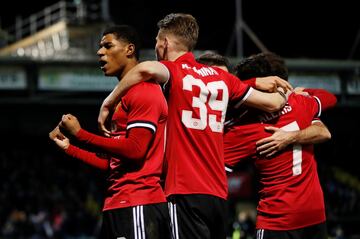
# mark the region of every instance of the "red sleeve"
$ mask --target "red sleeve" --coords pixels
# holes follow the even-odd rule
[[[95,146],[100,148],[110,153],[116,154],[126,158],[134,160],[138,160],[143,159],[146,153],[153,136],[152,132],[148,129],[139,127],[140,128],[133,128],[128,131],[128,137],[112,138],[108,138],[96,135],[82,129],[77,133],[76,138],[79,140]]]
[[[76,158],[90,165],[98,168],[102,170],[107,170],[109,167],[109,161],[106,159],[98,157],[95,153],[84,150],[72,145],[71,144],[65,152],[67,154],[72,157]]]
[[[105,151],[119,156],[119,157],[137,161],[141,160],[145,157],[154,135],[156,133],[158,122],[167,116],[167,107],[165,99],[158,84],[153,82],[143,82],[131,88],[122,99],[122,102],[127,109],[127,117],[126,136],[117,138],[108,138],[96,135],[81,129],[76,136],[78,140],[82,141],[100,148]]]
[[[325,90],[321,89],[305,89],[304,91],[315,97],[319,100],[321,111],[324,111],[335,106],[337,102],[337,100],[336,96],[329,92]]]
[[[127,126],[127,130],[134,127],[144,127],[149,129],[155,133],[160,118],[166,114],[167,114],[167,105],[166,100],[162,92],[160,87],[157,83],[153,82],[144,82],[130,89],[127,93],[123,100],[128,110]]]
[[[234,104],[234,108],[237,110],[248,97],[253,89],[253,88],[241,81],[240,79],[230,73],[224,72],[228,74],[224,77],[226,77],[229,85],[229,99],[232,104]]]
[[[242,82],[248,85],[253,88],[256,88],[256,78],[252,78],[247,80],[242,80]]]

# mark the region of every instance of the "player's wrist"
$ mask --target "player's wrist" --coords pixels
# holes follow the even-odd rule
[[[284,104],[283,104],[284,106],[287,102],[288,100],[288,94],[285,93],[283,88],[279,87],[277,89],[277,93],[281,95],[280,96],[284,99]]]

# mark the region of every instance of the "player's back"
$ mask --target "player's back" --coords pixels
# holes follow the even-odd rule
[[[227,196],[227,189],[226,176],[224,171],[223,152],[223,140],[222,136],[226,110],[229,99],[236,99],[240,100],[249,88],[232,75],[220,69],[211,67],[197,63],[191,53],[187,53],[179,58],[174,62],[161,62],[169,69],[170,75],[170,79],[167,85],[169,113],[167,134],[166,161],[168,165],[166,184],[165,190],[167,195],[176,194],[208,194],[224,198]]]
[[[273,113],[267,113],[250,111],[249,115],[230,129],[230,133],[225,140],[230,144],[230,137],[237,144],[238,150],[237,156],[245,157],[247,154],[253,158],[259,175],[260,185],[257,224],[258,228],[277,230],[293,229],[318,223],[325,220],[323,195],[317,174],[317,166],[314,157],[312,145],[300,145],[296,144],[288,146],[285,150],[270,158],[262,157],[256,154],[256,141],[271,135],[264,130],[264,126],[274,126],[289,131],[293,131],[303,129],[309,126],[316,115],[319,108],[315,99],[301,95],[291,94],[287,103],[281,112]],[[236,156],[236,151],[230,149],[225,149],[226,153],[225,161],[234,164]]]

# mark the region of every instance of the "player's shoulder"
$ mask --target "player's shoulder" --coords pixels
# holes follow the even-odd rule
[[[302,94],[296,93],[294,93],[294,92],[290,94],[288,98],[288,102],[289,104],[294,106],[296,105],[301,106],[299,105],[308,106],[312,106],[310,105],[316,104],[316,100],[313,96],[309,95]]]
[[[146,92],[148,92],[148,94],[154,91],[157,92],[161,92],[161,88],[160,86],[156,81],[152,80],[148,80],[148,81],[141,82],[137,84],[130,88],[127,94],[142,94]]]
[[[304,93],[305,94],[292,92],[289,96],[288,99],[292,99],[298,101],[306,101],[313,100],[314,98],[314,97],[308,94]]]

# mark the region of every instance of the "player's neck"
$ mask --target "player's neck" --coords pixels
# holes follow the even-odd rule
[[[174,61],[186,53],[188,52],[186,51],[171,51],[173,52],[168,52],[167,56],[167,60],[172,61]]]
[[[130,60],[125,66],[124,69],[121,74],[119,78],[119,80],[123,78],[127,73],[130,70],[138,64],[138,61],[136,59],[132,59],[134,60]]]

